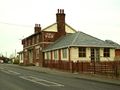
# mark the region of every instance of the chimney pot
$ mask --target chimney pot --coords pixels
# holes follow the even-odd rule
[[[62,9],[62,13],[64,13],[64,9]]]
[[[62,13],[62,10],[60,8],[60,13]]]
[[[39,26],[40,28],[40,23]]]
[[[35,27],[37,27],[37,24],[35,24]]]
[[[59,10],[58,8],[58,12],[59,14]]]
[[[40,24],[35,24],[34,31],[36,33],[40,32],[41,31],[41,27]]]
[[[65,18],[64,9],[58,9],[59,14],[58,12],[56,15],[57,28],[58,32],[62,34],[60,35],[65,35],[66,31],[65,33]]]

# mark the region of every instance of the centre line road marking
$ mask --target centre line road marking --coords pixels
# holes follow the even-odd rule
[[[32,82],[40,84],[44,86],[49,86],[47,87],[52,86],[62,86],[63,88],[64,85],[54,82],[43,79],[38,78],[31,76],[18,76],[21,78]]]

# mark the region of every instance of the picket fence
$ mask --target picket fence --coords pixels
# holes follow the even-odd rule
[[[114,77],[120,77],[120,61],[112,61],[96,62],[78,62],[80,61],[75,62],[71,61],[55,60],[45,60],[43,66],[48,68],[61,70],[64,71],[75,73],[75,72],[80,73],[86,73],[90,74],[88,73],[95,74],[106,75]]]

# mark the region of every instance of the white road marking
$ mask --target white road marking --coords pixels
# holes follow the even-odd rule
[[[20,73],[10,70],[4,70],[6,69],[2,70],[1,71],[8,74],[16,75],[20,74]]]
[[[1,67],[0,66],[0,70],[3,70],[5,68]]]
[[[64,85],[50,81],[43,79],[38,78],[31,76],[18,76],[21,78],[32,82],[40,84],[44,86],[49,86],[47,87],[52,86],[64,86]]]
[[[13,73],[17,75],[21,73],[15,72],[17,71],[7,70],[11,73]]]

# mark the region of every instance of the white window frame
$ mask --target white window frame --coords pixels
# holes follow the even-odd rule
[[[65,59],[67,58],[67,49],[65,48],[66,49],[62,49],[62,58]]]
[[[58,51],[56,49],[54,52],[54,60],[57,60],[58,58]]]

